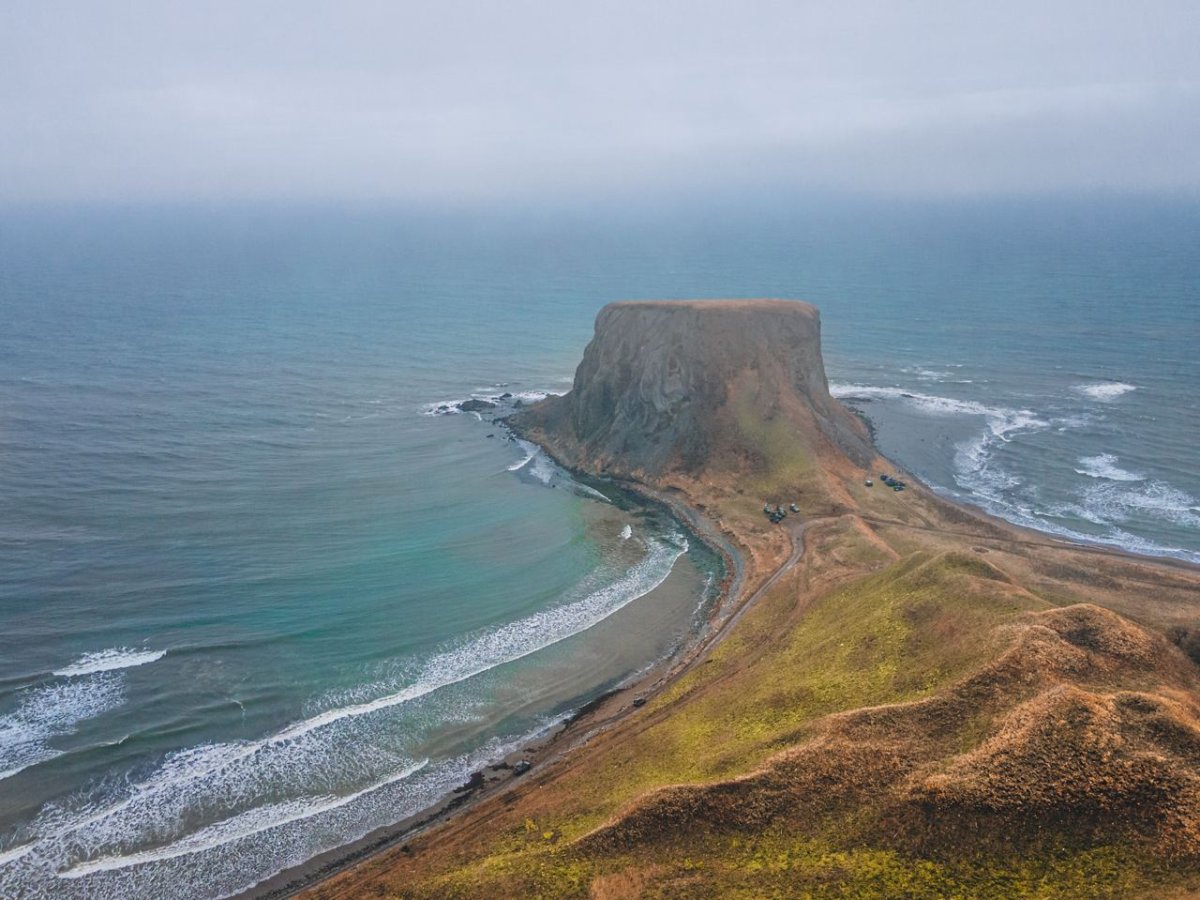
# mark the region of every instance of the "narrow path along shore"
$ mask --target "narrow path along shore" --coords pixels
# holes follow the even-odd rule
[[[744,615],[763,596],[783,577],[791,571],[802,559],[806,550],[805,533],[812,525],[820,522],[832,520],[839,517],[817,517],[804,520],[795,524],[789,523],[788,529],[790,533],[793,546],[792,553],[785,562],[776,569],[758,589],[742,603],[723,625],[714,638],[713,645],[730,631]]]

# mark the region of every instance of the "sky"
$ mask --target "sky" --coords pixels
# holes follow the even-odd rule
[[[0,22],[0,204],[257,200],[462,202],[755,190],[940,195],[1031,193],[1049,191],[1200,192],[1200,2],[1090,0],[739,2],[396,0],[391,2],[86,0],[9,0]]]

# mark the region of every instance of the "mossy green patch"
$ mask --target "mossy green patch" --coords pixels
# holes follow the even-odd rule
[[[817,459],[810,445],[811,438],[786,417],[764,418],[755,402],[739,395],[734,395],[730,406],[744,445],[755,448],[762,464],[758,471],[744,479],[741,485],[743,490],[755,494],[772,495],[781,491],[793,493],[802,499],[820,484],[821,472]]]
[[[620,872],[646,873],[628,880],[640,885],[637,896],[647,898],[853,898],[857,900],[968,897],[980,900],[1110,898],[1137,895],[1139,886],[1166,881],[1178,882],[1198,876],[1193,867],[1167,867],[1125,847],[1103,846],[1086,849],[1065,849],[1036,858],[972,855],[946,860],[934,860],[871,847],[841,847],[829,839],[797,838],[775,830],[760,835],[715,839],[684,847],[659,848],[652,858],[629,853],[604,859],[586,859],[564,852],[519,857],[499,866],[485,861],[457,871],[416,893],[420,896],[473,897],[477,896],[584,897],[601,895],[592,887]]]
[[[546,824],[570,840],[593,828],[637,796],[663,785],[707,782],[748,772],[794,738],[806,724],[832,712],[926,696],[979,662],[988,650],[986,635],[995,624],[1020,610],[1007,598],[996,601],[972,588],[976,576],[957,559],[919,555],[816,601],[803,617],[803,625],[773,634],[796,610],[796,592],[784,583],[766,595],[704,665],[699,666],[648,705],[647,714],[696,692],[662,721],[626,743],[599,766],[569,778],[570,801],[558,808],[563,820]],[[937,634],[949,635],[949,640],[934,640]]]

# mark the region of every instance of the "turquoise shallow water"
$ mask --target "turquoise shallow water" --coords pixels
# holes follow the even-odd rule
[[[1034,527],[1200,561],[1198,343],[1200,332],[1200,208],[1177,202],[1077,201],[891,205],[850,202],[658,211],[423,215],[390,211],[101,211],[0,216],[0,790],[0,882],[11,896],[215,896],[237,891],[430,802],[479,764],[675,647],[701,615],[716,564],[668,520],[595,495],[473,415],[430,416],[431,404],[473,396],[565,390],[600,305],[616,298],[772,295],[807,299],[822,306],[827,367],[834,390],[873,419],[882,449],[939,489]]]

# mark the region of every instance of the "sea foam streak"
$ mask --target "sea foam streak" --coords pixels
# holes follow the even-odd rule
[[[564,720],[564,716],[542,723],[529,732],[509,739],[494,738],[478,749],[440,763],[410,764],[349,795],[306,796],[293,801],[273,802],[206,827],[179,841],[146,849],[96,856],[96,848],[78,845],[74,837],[57,845],[43,844],[36,853],[22,852],[27,859],[4,874],[8,884],[38,888],[32,896],[88,900],[150,898],[181,895],[210,898],[237,895],[279,872],[301,864],[326,851],[359,839],[380,827],[418,813],[460,785],[468,774],[507,754]],[[92,858],[80,859],[80,851]]]
[[[268,830],[313,817],[337,809],[386,786],[410,777],[428,765],[428,759],[406,767],[367,787],[346,795],[317,797],[264,805],[205,827],[182,839],[161,847],[122,856],[110,856],[87,861],[59,873],[59,877],[75,879],[97,872],[114,870],[151,862],[163,861],[216,848],[228,843],[250,837]]]
[[[17,709],[0,718],[0,779],[10,777],[27,768],[60,756],[61,752],[46,743],[52,738],[72,732],[80,722],[98,715],[118,704],[122,698],[122,687],[118,675],[99,675],[30,689],[23,693]]]
[[[1084,493],[1083,504],[1085,510],[1101,522],[1110,523],[1124,523],[1137,516],[1143,516],[1167,522],[1180,527],[1200,529],[1200,514],[1197,510],[1197,500],[1189,494],[1161,481],[1153,481],[1133,487],[1120,484],[1102,483],[1091,486]]]
[[[69,666],[52,672],[55,676],[71,677],[87,675],[114,670],[139,666],[154,662],[166,655],[166,650],[137,650],[125,648],[114,648],[85,654]]]
[[[517,471],[521,469],[529,463],[541,452],[538,446],[530,442],[518,439],[517,443],[525,454],[523,458],[507,467],[509,471]]]
[[[996,445],[1010,442],[1016,433],[1041,429],[1055,424],[1040,417],[1031,410],[987,405],[978,402],[915,392],[896,387],[882,387],[854,384],[832,384],[829,389],[832,395],[841,399],[885,399],[903,402],[926,414],[939,416],[960,415],[983,417],[987,426],[980,434],[957,445],[954,461],[957,483],[978,496],[1003,504],[1002,492],[1016,486],[1020,481],[995,465],[993,456]]]
[[[509,471],[522,471],[531,478],[547,486],[564,485],[578,495],[606,503],[612,503],[610,499],[601,492],[582,482],[576,480],[567,472],[559,467],[542,449],[527,441],[517,441],[527,452],[525,458],[507,467]]]
[[[611,583],[572,601],[468,638],[426,660],[411,684],[373,700],[326,710],[258,740],[197,747],[170,757],[146,780],[119,789],[127,795],[105,806],[91,805],[75,814],[49,815],[39,821],[38,865],[50,865],[61,871],[63,855],[84,851],[92,860],[70,870],[73,877],[115,878],[110,869],[159,860],[162,865],[172,865],[162,854],[168,846],[172,857],[197,854],[226,843],[268,830],[300,828],[301,818],[320,815],[350,800],[311,797],[312,784],[344,781],[348,773],[369,784],[354,795],[379,788],[395,769],[394,752],[387,743],[397,734],[394,720],[376,715],[526,656],[587,630],[664,582],[687,546],[656,540],[640,562]],[[183,822],[199,818],[211,821],[189,836]],[[277,797],[266,809],[255,805],[263,795]]]
[[[36,848],[37,844],[36,841],[16,846],[0,853],[0,867],[18,860],[26,856]]]
[[[1035,498],[1020,499],[1012,492],[1021,486],[1021,480],[995,464],[995,452],[1020,432],[1056,427],[1059,431],[1086,426],[1096,421],[1091,414],[1073,414],[1048,420],[1029,410],[987,405],[974,401],[931,395],[899,388],[856,384],[831,384],[830,393],[843,400],[882,400],[903,402],[928,415],[971,415],[983,417],[987,425],[979,435],[955,445],[954,480],[970,497],[994,514],[1017,523],[1074,540],[1122,547],[1131,551],[1200,561],[1195,552],[1157,544],[1122,530],[1118,525],[1140,516],[1188,528],[1200,528],[1200,515],[1193,497],[1162,482],[1146,482],[1145,476],[1119,468],[1115,455],[1107,454],[1080,458],[1076,472],[1100,481],[1086,489],[1078,503],[1061,504],[1037,512]],[[1133,385],[1117,382],[1075,386],[1076,391],[1097,400],[1108,401],[1136,389]],[[1051,521],[1045,515],[1080,519],[1108,529],[1106,534],[1087,534]]]
[[[1118,460],[1115,455],[1104,453],[1096,456],[1079,458],[1078,462],[1082,468],[1075,469],[1076,473],[1100,479],[1106,479],[1114,481],[1143,481],[1146,476],[1119,468],[1116,464]]]
[[[1136,386],[1121,382],[1105,382],[1101,383],[1074,385],[1072,389],[1081,394],[1097,401],[1106,402],[1112,401],[1129,392],[1136,390]]]
[[[420,414],[427,416],[458,415],[462,412],[458,405],[469,400],[481,400],[494,404],[500,411],[510,411],[519,404],[524,405],[538,402],[552,396],[561,396],[563,391],[535,390],[497,393],[482,388],[471,395],[459,398],[429,402],[421,405]]]
[[[621,579],[574,604],[547,609],[474,638],[458,648],[436,655],[426,663],[416,682],[403,690],[371,701],[330,710],[289,726],[266,740],[273,743],[287,741],[341,719],[364,715],[412,700],[510,662],[518,660],[590,628],[630,603],[653,590],[665,581],[678,558],[687,552],[686,540],[681,548],[662,542],[655,542],[644,559]]]
[[[896,399],[904,401],[924,412],[935,415],[977,415],[999,420],[1014,420],[1014,427],[1022,427],[1038,421],[1035,414],[1029,410],[1016,410],[1004,407],[989,406],[978,402],[916,392],[897,387],[886,387],[856,384],[835,384],[830,384],[830,395],[840,399]]]

